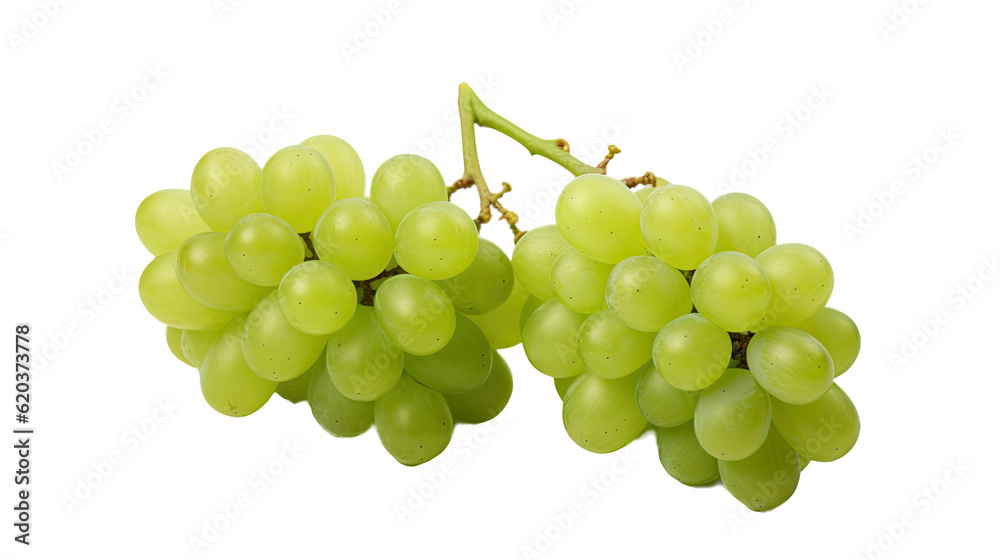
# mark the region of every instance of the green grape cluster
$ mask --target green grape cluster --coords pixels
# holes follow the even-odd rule
[[[860,352],[860,333],[851,318],[827,305],[835,282],[830,264],[818,250],[802,244],[776,244],[776,226],[770,213],[760,201],[746,194],[728,193],[711,202],[696,190],[661,180],[634,193],[619,180],[591,173],[572,180],[559,195],[555,211],[556,224],[531,230],[518,241],[511,259],[515,277],[528,293],[519,321],[525,354],[535,368],[552,377],[563,403],[563,423],[570,438],[586,450],[602,454],[618,450],[648,430],[655,430],[661,463],[669,475],[689,486],[707,485],[720,479],[728,491],[750,509],[761,511],[781,505],[795,491],[801,470],[809,461],[832,461],[844,456],[859,438],[859,417],[853,403],[833,380],[851,366]]]
[[[153,193],[139,205],[135,221],[138,237],[154,257],[140,278],[139,293],[150,315],[167,325],[167,345],[179,360],[199,370],[203,397],[213,409],[236,418],[257,412],[276,393],[292,402],[307,401],[317,423],[336,437],[355,437],[374,425],[385,449],[402,465],[420,465],[441,453],[451,441],[455,423],[482,423],[501,413],[512,393],[512,373],[496,350],[520,343],[518,319],[529,292],[516,285],[510,259],[493,243],[479,238],[477,226],[465,211],[450,203],[443,176],[429,160],[406,154],[389,159],[373,175],[368,198],[362,162],[351,145],[333,136],[317,136],[277,151],[262,167],[247,154],[228,147],[207,152],[194,167],[190,190],[172,189]]]

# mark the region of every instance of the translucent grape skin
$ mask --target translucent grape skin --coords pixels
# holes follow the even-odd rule
[[[309,382],[307,398],[313,417],[324,430],[336,437],[351,438],[365,433],[374,423],[374,404],[370,402],[360,402],[345,397],[332,383],[331,376],[326,369],[325,360],[320,359],[302,376],[308,376]]]
[[[454,427],[452,414],[444,397],[438,392],[421,385],[407,375],[403,375],[396,387],[383,397],[375,401],[375,424],[378,435],[385,449],[400,463],[407,466],[414,466],[425,463],[440,454],[450,442]]]
[[[140,297],[148,312],[157,320],[166,325],[181,329],[208,330],[221,328],[238,315],[238,312],[221,310],[207,306],[191,297],[180,284],[175,271],[176,253],[165,253],[153,259],[144,270],[140,277],[138,288]]]
[[[641,332],[631,328],[622,323],[611,311],[606,310],[594,314],[587,318],[581,326],[577,336],[577,351],[586,370],[591,373],[609,379],[621,378],[628,375],[645,364],[650,358],[656,333]]]
[[[647,421],[635,403],[635,385],[639,372],[617,379],[606,379],[586,372],[571,385],[563,399],[563,421],[565,429],[572,440],[585,450],[597,453],[608,453],[619,450],[637,437],[647,428]]]
[[[306,372],[322,353],[327,341],[327,337],[310,335],[295,329],[285,318],[278,303],[277,290],[273,290],[251,311],[242,334],[244,356],[251,369],[263,378],[278,382],[288,381]]]
[[[513,288],[514,276],[510,260],[498,246],[488,240],[480,238],[478,242],[478,248],[473,262],[463,271],[456,276],[436,282],[452,301],[456,311],[469,315],[478,315],[494,310],[507,300]]]
[[[265,211],[284,220],[298,233],[307,233],[313,230],[317,220],[327,207],[336,200],[336,185],[332,170],[322,153],[308,146],[297,145],[285,147],[277,151],[265,164],[260,177],[260,191]]]
[[[475,389],[462,394],[443,394],[448,404],[456,423],[478,424],[491,420],[500,414],[507,404],[512,394],[513,388],[513,381],[510,369],[499,353],[492,350],[492,367],[488,377],[484,383]]]
[[[449,202],[427,202],[408,213],[399,224],[395,236],[395,258],[398,264],[409,273],[430,280],[442,280],[456,276],[468,268],[474,261],[478,250],[479,236],[474,222],[461,208]]]
[[[307,334],[321,336],[330,334],[345,326],[353,317],[357,304],[357,290],[349,277],[333,265],[323,261],[314,260],[299,264],[290,270],[282,280],[278,288],[278,303],[285,318],[293,328]]]
[[[278,383],[275,392],[281,397],[291,403],[295,404],[307,400],[309,386],[311,382],[311,376],[309,370],[306,373],[288,381]]]
[[[572,384],[579,376],[571,376],[573,377],[557,378],[553,379],[555,388],[560,399],[561,400],[565,398],[565,395],[569,388]]]
[[[549,273],[549,281],[552,294],[561,304],[578,313],[591,314],[606,308],[605,291],[613,265],[592,259],[574,248],[570,247],[562,251],[552,263]]]
[[[591,258],[610,264],[615,264],[629,257],[646,254],[646,249],[637,223],[642,205],[629,188],[614,178],[599,174],[585,174],[573,179],[564,188],[556,201],[555,218],[560,232],[570,245]]]
[[[452,394],[460,394],[469,392],[484,384],[489,376],[492,367],[493,353],[488,340],[481,330],[467,318],[457,314],[454,333],[447,344],[437,352],[423,356],[406,354],[404,364],[404,368],[414,380],[441,393]]]
[[[772,509],[782,504],[790,498],[796,489],[800,476],[799,456],[772,426],[766,439],[759,449],[747,458],[731,461],[719,460],[718,469],[724,486],[730,493],[748,508],[755,511],[764,511]]]
[[[204,304],[214,308],[240,312],[250,311],[272,288],[251,284],[237,275],[228,262],[225,255],[225,233],[211,232],[196,235],[184,243],[177,253],[176,266],[176,275],[184,290],[197,300]]]
[[[188,365],[192,365],[184,354],[181,345],[181,339],[183,332],[183,330],[168,326],[166,328],[166,338],[169,350],[180,361]]]
[[[482,330],[489,340],[493,348],[500,349],[509,348],[521,343],[521,331],[519,323],[521,313],[530,294],[520,283],[515,280],[510,294],[500,306],[489,312],[478,315],[469,315],[468,318]]]
[[[241,346],[241,334],[248,316],[242,315],[225,326],[206,354],[199,368],[202,393],[210,406],[218,412],[231,416],[246,416],[260,409],[272,396],[277,386],[276,382],[261,378],[252,371],[244,358]]]
[[[831,355],[834,365],[834,377],[839,376],[851,367],[860,353],[861,339],[858,327],[849,316],[833,308],[825,307],[819,311],[812,317],[800,323],[796,323],[794,327],[815,337]]]
[[[349,143],[337,137],[330,135],[316,135],[305,140],[300,144],[318,150],[324,157],[331,168],[336,184],[336,200],[364,197],[365,187],[365,174],[361,158]]]
[[[180,348],[187,362],[196,368],[199,367],[205,356],[220,334],[222,330],[183,330],[180,339]]]
[[[818,400],[830,388],[834,378],[834,366],[831,356],[818,340],[803,331],[787,327],[773,327],[762,330],[751,338],[747,347],[746,358],[747,364],[757,383],[773,397],[790,404],[802,405]]]
[[[277,286],[287,271],[305,259],[305,244],[292,227],[276,216],[264,213],[256,213],[241,217],[225,236],[224,247],[224,254],[231,268],[239,277],[248,282],[260,286]]]
[[[372,179],[370,199],[372,203],[379,207],[388,219],[393,233],[395,233],[399,224],[410,211],[427,202],[448,200],[447,189],[443,177],[438,169],[428,159],[415,155],[399,155],[391,158],[382,164],[376,171]]]
[[[857,441],[860,431],[860,422],[857,410],[848,396],[835,382],[826,394],[817,401],[804,405],[791,405],[772,398],[771,405],[774,425],[784,438],[800,456],[812,461],[829,462],[841,458],[851,450]]]
[[[656,429],[656,439],[660,463],[668,474],[683,484],[690,486],[702,486],[710,484],[719,479],[719,461],[704,450],[696,438],[693,421],[674,427]]]
[[[327,208],[320,217],[311,236],[318,257],[342,270],[353,280],[367,280],[373,278],[386,269],[393,257],[394,245],[393,231],[384,213],[369,201],[359,198],[347,198],[336,202]]]
[[[834,276],[832,266],[819,251],[806,245],[790,243],[773,246],[758,255],[756,259],[764,269],[771,284],[772,295],[763,326],[790,326],[810,318],[825,306],[831,296],[834,285]]]
[[[718,381],[702,392],[695,410],[694,425],[698,440],[706,452],[720,460],[738,460],[748,457],[758,450],[766,439],[771,421],[771,409],[767,393],[756,382],[747,369],[728,369]]]
[[[531,364],[542,373],[556,378],[576,376],[584,371],[584,364],[577,352],[577,335],[587,316],[571,311],[557,301],[553,300],[543,304],[530,315],[522,331],[522,342],[524,351]]]
[[[711,204],[716,213],[718,225],[718,239],[715,252],[736,251],[745,254],[752,258],[776,244],[776,227],[772,215],[763,203],[751,195],[740,193],[728,193],[716,198]]]
[[[560,233],[556,225],[546,225],[527,231],[515,245],[512,256],[512,267],[517,280],[535,297],[545,303],[554,297],[549,281],[549,274],[553,264],[557,257],[570,246]]]
[[[195,207],[205,222],[216,232],[227,232],[241,216],[265,211],[261,198],[261,169],[254,159],[242,151],[232,148],[218,148],[210,151],[201,158],[196,165],[191,178],[191,197]]]
[[[395,386],[403,372],[404,356],[403,351],[393,343],[377,322],[374,310],[369,306],[359,305],[350,323],[329,337],[326,353],[326,366],[334,384],[340,392],[352,400],[373,401],[386,394]]]
[[[714,210],[708,200],[696,190],[682,185],[666,185],[655,189],[643,204],[640,219],[640,228],[647,247],[656,257],[679,270],[694,270],[714,252],[717,243],[718,231],[717,219]]]
[[[650,424],[657,427],[674,427],[692,421],[700,393],[679,390],[666,382],[656,369],[653,363],[649,362],[643,369],[637,380],[635,391],[635,398],[637,406]]]
[[[404,351],[414,355],[426,355],[435,353],[444,348],[454,333],[456,322],[456,315],[453,305],[441,288],[432,282],[409,274],[392,276],[378,287],[374,300],[375,315],[379,324],[392,341]]]
[[[654,257],[648,256],[636,256],[624,260],[615,266],[608,279],[605,294],[607,306],[621,322],[633,329],[646,332],[657,332],[669,322],[690,312],[692,308],[691,292],[687,281],[680,272]]]
[[[721,377],[728,367],[732,351],[732,344],[728,333],[698,314],[688,314],[669,323],[658,333],[654,342],[652,357],[656,368],[664,380],[676,388],[685,391],[697,391],[709,386]]]
[[[759,263],[742,253],[727,251],[712,255],[703,262],[696,271],[691,281],[691,297],[699,313],[728,332],[745,332],[758,329],[767,312],[772,293],[768,277]]]
[[[183,189],[165,189],[150,194],[138,206],[135,217],[135,226],[138,237],[145,248],[154,256],[175,252],[191,236],[212,230],[201,217],[194,205],[190,191]]]

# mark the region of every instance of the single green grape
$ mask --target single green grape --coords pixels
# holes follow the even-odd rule
[[[597,453],[609,453],[622,448],[639,436],[647,428],[647,422],[635,402],[635,386],[639,371],[631,375],[617,379],[606,379],[590,373],[584,373],[570,387],[563,399],[563,421],[565,429],[572,440],[585,450]]]
[[[653,193],[655,187],[648,185],[633,191],[635,196],[641,202],[639,203],[644,203],[647,198]]]
[[[140,277],[138,289],[141,300],[149,313],[157,320],[169,326],[182,329],[205,330],[218,329],[225,325],[240,313],[233,311],[228,311],[210,307],[193,298],[182,286],[175,271],[176,253],[165,253],[153,259],[146,267]]]
[[[258,376],[251,370],[243,356],[240,333],[243,331],[247,316],[242,314],[224,327],[204,357],[199,368],[202,393],[210,406],[218,412],[231,416],[246,416],[258,410],[268,401],[275,391],[277,383]]]
[[[861,338],[858,327],[849,316],[833,308],[825,307],[810,318],[793,326],[811,335],[817,339],[831,355],[834,365],[834,376],[839,376],[851,367],[860,353]]]
[[[475,389],[485,383],[491,372],[493,355],[488,339],[476,325],[462,315],[456,315],[456,322],[453,335],[445,346],[438,351],[431,354],[422,356],[409,354],[405,356],[404,367],[408,374],[418,382],[437,391],[447,394],[463,394]]]
[[[712,203],[718,221],[718,239],[715,252],[736,251],[747,255],[753,259],[763,251],[775,245],[776,241],[776,227],[772,215],[763,203],[751,195],[740,193],[727,193],[715,199]]]
[[[225,254],[225,233],[209,232],[194,236],[184,243],[177,253],[176,274],[181,285],[193,298],[213,308],[242,312],[251,310],[272,288],[252,284],[238,276],[229,264]]]
[[[530,363],[541,373],[554,377],[571,377],[584,372],[584,364],[577,352],[577,335],[587,316],[571,311],[557,301],[553,300],[541,305],[529,317],[522,331],[522,342],[524,351]]]
[[[578,313],[591,314],[606,308],[605,291],[613,265],[592,259],[574,248],[568,247],[560,253],[552,263],[549,273],[549,280],[551,292],[558,301],[568,308]]]
[[[391,158],[382,164],[376,171],[372,179],[370,200],[387,216],[393,234],[402,220],[409,212],[427,202],[448,200],[447,189],[443,177],[438,169],[428,159],[415,155],[399,155]]]
[[[186,361],[195,367],[199,367],[208,351],[222,332],[219,328],[214,330],[183,330],[181,335],[180,342],[181,351],[185,357]]]
[[[166,326],[166,338],[168,346],[172,354],[180,361],[188,365],[193,365],[184,354],[181,345],[181,338],[183,333],[183,329],[178,329],[174,327]]]
[[[626,325],[634,329],[646,332],[657,332],[669,322],[691,312],[692,306],[691,290],[683,274],[653,256],[637,256],[626,259],[615,266],[607,281],[605,296],[608,308]]]
[[[628,187],[616,179],[600,174],[586,174],[573,179],[564,188],[556,201],[555,216],[559,230],[571,246],[594,259],[611,264],[617,263],[629,257],[647,254],[638,225],[638,221],[642,205]]]
[[[696,392],[679,390],[668,383],[659,373],[653,363],[649,362],[643,369],[637,380],[635,392],[636,404],[649,423],[658,427],[673,427],[690,422],[694,417],[694,413],[700,393]]]
[[[316,135],[305,140],[300,144],[319,151],[324,157],[331,168],[336,184],[336,200],[355,197],[360,198],[364,197],[365,189],[365,174],[361,158],[349,143],[337,137],[329,135]]]
[[[314,335],[328,335],[345,326],[353,317],[357,304],[357,290],[349,277],[333,265],[323,261],[314,260],[302,263],[291,269],[282,280],[278,288],[278,303],[285,318],[292,327],[304,333]]]
[[[683,484],[690,486],[701,486],[710,484],[719,479],[719,461],[704,450],[698,441],[694,428],[694,424],[692,420],[680,426],[656,429],[656,439],[660,463],[668,474]]]
[[[798,455],[773,426],[760,448],[747,458],[732,461],[720,460],[717,464],[723,485],[730,493],[748,508],[755,511],[764,511],[772,509],[782,504],[792,496],[798,484],[801,470]]]
[[[626,376],[641,367],[650,359],[656,333],[649,333],[635,330],[622,323],[611,311],[603,310],[590,316],[583,323],[578,331],[576,348],[585,368],[589,372],[604,378],[613,379]]]
[[[810,460],[800,455],[799,457],[800,467],[800,471],[804,470],[808,464],[809,464]]]
[[[232,148],[217,148],[208,152],[198,161],[192,174],[190,192],[195,207],[205,222],[216,232],[226,232],[244,215],[265,211],[261,198],[261,169],[254,159],[242,151]]]
[[[264,213],[256,213],[241,217],[225,236],[224,245],[224,253],[228,263],[234,272],[242,279],[252,284],[273,287],[278,285],[282,278],[290,269],[304,260],[306,247],[302,239],[291,226],[276,216]]]
[[[304,373],[320,357],[327,342],[327,337],[310,335],[297,330],[285,319],[278,302],[277,290],[273,290],[259,302],[257,306],[251,311],[242,334],[242,340],[244,356],[251,369],[263,378],[278,382],[290,380]]]
[[[334,385],[326,369],[325,360],[320,359],[302,376],[308,376],[309,382],[307,398],[313,417],[324,430],[337,437],[350,438],[363,434],[374,424],[374,403],[355,401],[344,396]]]
[[[756,381],[773,397],[790,404],[801,405],[816,401],[826,393],[834,380],[834,366],[831,356],[819,341],[804,331],[788,327],[773,327],[762,330],[750,339],[746,353],[746,362]]]
[[[398,264],[409,273],[430,280],[442,280],[456,276],[468,268],[474,261],[477,253],[479,241],[478,231],[472,219],[459,207],[449,202],[438,201],[425,203],[408,213],[399,224],[395,237],[395,258]]]
[[[359,305],[350,323],[329,337],[326,353],[326,367],[336,388],[351,400],[373,401],[389,392],[397,383],[403,371],[404,358],[403,351],[393,343],[379,325],[372,306]]]
[[[480,239],[474,261],[466,269],[454,277],[436,282],[452,301],[456,311],[470,315],[478,315],[487,313],[499,307],[509,296],[514,286],[514,277],[510,260],[498,246],[486,239]]]
[[[748,457],[758,450],[766,439],[771,421],[771,410],[767,393],[756,382],[747,369],[728,369],[720,379],[702,392],[695,410],[694,425],[698,440],[706,452],[720,460],[738,460]]]
[[[336,202],[327,208],[319,218],[311,237],[318,257],[342,270],[353,280],[369,280],[388,268],[393,257],[394,245],[393,232],[385,215],[381,210],[369,201],[359,198],[347,198]]]
[[[554,297],[549,281],[549,274],[553,264],[557,257],[570,246],[559,232],[556,225],[547,225],[530,230],[522,236],[515,245],[512,256],[512,267],[516,278],[533,296],[544,302],[548,301]]]
[[[581,376],[577,375],[572,377],[556,378],[553,379],[556,390],[558,395],[561,400],[565,398],[565,395],[569,389],[569,387]]]
[[[732,353],[732,343],[728,333],[698,314],[688,314],[669,323],[656,335],[652,355],[654,364],[660,374],[669,384],[683,391],[695,391],[703,389],[711,385],[723,375],[729,366]]]
[[[789,243],[774,246],[755,257],[766,273],[771,285],[771,298],[763,326],[789,326],[809,319],[825,306],[831,296],[834,284],[833,270],[829,262],[820,252],[813,248],[802,244]]]
[[[467,317],[485,333],[493,348],[502,349],[509,348],[521,343],[521,332],[519,324],[520,315],[530,294],[520,283],[515,280],[510,294],[502,304],[494,310],[478,315],[471,315]]]
[[[455,422],[461,422],[471,424],[479,424],[495,418],[506,406],[512,394],[513,388],[513,381],[510,369],[499,353],[492,350],[492,367],[488,377],[482,385],[468,392],[461,394],[443,394],[449,406]]]
[[[191,236],[211,230],[199,214],[193,203],[190,191],[183,189],[165,189],[150,194],[139,204],[135,217],[135,226],[138,237],[145,248],[154,256],[175,252]]]
[[[758,329],[767,312],[772,293],[768,276],[758,262],[742,253],[730,251],[713,254],[705,260],[696,271],[691,281],[691,297],[695,306],[700,314],[728,332],[745,332]]]
[[[311,376],[309,370],[306,373],[288,381],[278,383],[277,387],[275,392],[284,399],[294,404],[307,400],[309,386],[311,382]]]
[[[668,185],[656,188],[643,204],[640,219],[640,228],[646,245],[654,255],[676,269],[683,270],[694,270],[714,252],[717,243],[718,229],[716,214],[708,200],[699,192],[689,187],[678,185]]]
[[[837,460],[848,453],[856,443],[860,432],[860,422],[857,410],[848,396],[835,382],[822,398],[806,405],[791,405],[775,399],[770,400],[774,425],[785,439],[801,456],[813,461],[827,462]]]
[[[427,355],[440,351],[450,340],[455,330],[456,316],[452,303],[442,289],[433,282],[408,274],[394,276],[384,281],[377,289],[374,301],[375,316],[384,331],[394,343],[407,353],[417,355]]]
[[[277,151],[265,164],[260,176],[260,191],[265,211],[284,220],[298,233],[306,233],[312,231],[318,219],[328,206],[336,200],[336,185],[332,169],[321,152],[307,146],[297,145],[285,147]]]
[[[423,464],[440,454],[450,442],[454,429],[453,418],[447,402],[440,393],[419,384],[407,375],[403,376],[393,390],[375,402],[375,424],[382,446],[400,463],[407,466]]]

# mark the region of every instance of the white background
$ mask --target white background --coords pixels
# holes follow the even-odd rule
[[[64,558],[79,554],[112,558],[180,558],[195,556],[189,541],[242,491],[252,502],[200,555],[206,558],[274,557],[579,558],[618,557],[865,558],[974,557],[995,543],[997,340],[998,281],[982,260],[996,260],[999,236],[996,168],[1000,63],[996,2],[912,0],[650,2],[597,0],[283,2],[207,0],[153,3],[120,1],[65,2],[52,17],[37,15],[49,1],[10,0],[0,10],[3,127],[0,244],[3,329],[11,339],[15,322],[32,323],[35,353],[53,356],[34,376],[33,546],[13,544],[13,441],[3,443],[2,548],[11,558]],[[192,166],[208,149],[262,139],[257,160],[314,134],[336,134],[356,146],[370,175],[381,161],[397,153],[424,153],[453,181],[462,173],[454,104],[459,82],[468,80],[494,109],[535,134],[567,138],[578,155],[595,164],[610,141],[625,150],[609,167],[615,177],[650,171],[716,197],[740,165],[749,171],[740,189],[764,200],[778,222],[779,242],[800,241],[817,247],[833,262],[838,280],[831,304],[853,316],[864,334],[863,353],[841,382],[860,410],[863,428],[857,447],[841,462],[809,465],[792,500],[770,514],[750,514],[720,487],[688,489],[664,474],[649,435],[612,457],[585,453],[566,437],[552,381],[531,368],[518,347],[504,352],[514,371],[516,392],[502,418],[485,428],[460,427],[444,455],[420,468],[402,468],[382,449],[374,431],[352,440],[335,440],[316,426],[307,409],[276,398],[260,413],[239,421],[216,414],[201,400],[196,372],[175,360],[137,296],[137,276],[150,258],[134,235],[135,206],[155,189],[187,187]],[[488,179],[515,185],[504,201],[531,227],[549,223],[563,172],[504,138],[484,131],[479,145]],[[56,170],[104,118],[113,126],[67,173]],[[303,449],[263,489],[255,472],[272,465],[291,442]],[[401,520],[396,510],[429,479],[444,482]],[[0,425],[13,427],[12,377],[0,389]],[[494,223],[483,234],[511,249],[510,233]],[[761,166],[745,162],[770,139],[775,149]],[[66,496],[85,495],[87,477],[100,483],[77,507],[66,507]],[[563,530],[555,524],[574,504],[581,513]],[[109,475],[99,467],[117,452],[123,460]],[[896,361],[907,340],[919,347]],[[475,210],[471,192],[455,200]]]

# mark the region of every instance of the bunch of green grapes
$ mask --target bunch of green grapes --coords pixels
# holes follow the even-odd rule
[[[167,325],[167,342],[177,358],[199,370],[203,396],[212,408],[229,416],[246,416],[260,409],[276,393],[292,402],[307,401],[318,424],[337,437],[355,437],[374,425],[386,450],[403,465],[419,465],[440,454],[451,440],[455,422],[478,423],[492,419],[504,409],[512,392],[512,374],[496,350],[519,343],[518,318],[528,293],[516,285],[510,259],[495,245],[479,237],[475,222],[462,209],[450,203],[443,176],[429,160],[406,154],[389,159],[373,175],[368,198],[361,160],[350,145],[334,136],[317,136],[277,151],[261,168],[249,155],[230,147],[210,151],[195,165],[190,190],[163,190],[148,196],[135,214],[138,237],[154,258],[140,277],[139,294],[150,315]]]
[[[782,504],[795,491],[801,469],[810,461],[833,461],[847,454],[859,436],[859,417],[853,403],[833,380],[851,366],[861,350],[859,329],[847,315],[827,306],[835,282],[829,261],[815,248],[799,244],[776,244],[776,228],[769,210],[753,196],[729,193],[710,202],[696,190],[662,181],[634,193],[621,182],[602,175],[585,175],[572,180],[558,196],[555,225],[530,230],[517,244],[511,260],[517,281],[531,293],[522,310],[521,331],[525,353],[536,369],[552,377],[563,403],[563,423],[571,439],[588,451],[603,453],[619,450],[648,429],[655,430],[661,463],[669,475],[689,486],[707,485],[721,478],[726,490],[752,510],[766,510]]]

